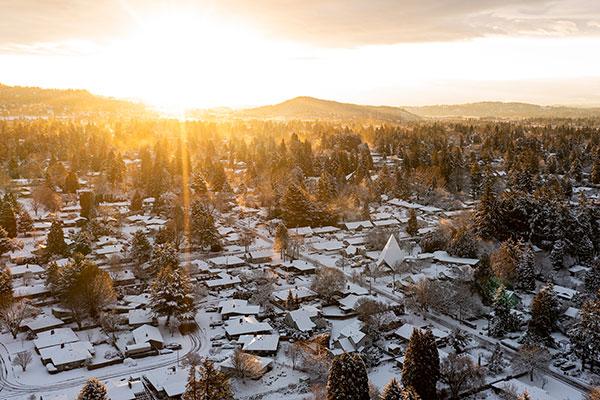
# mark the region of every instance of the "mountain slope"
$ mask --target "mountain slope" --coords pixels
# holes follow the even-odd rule
[[[0,116],[60,116],[90,114],[108,114],[112,115],[135,114],[143,114],[147,111],[143,105],[121,100],[94,95],[85,90],[64,89],[47,89],[35,87],[9,86],[0,84]]]
[[[297,97],[278,104],[236,111],[235,116],[243,118],[276,119],[289,119],[314,120],[318,119],[329,120],[367,120],[390,121],[413,121],[421,118],[401,108],[385,106],[372,106],[351,104],[319,99],[310,97]]]
[[[512,102],[479,102],[477,103],[472,103],[452,105],[435,105],[416,107],[405,107],[405,109],[419,116],[435,118],[454,117],[500,118],[512,119],[535,118],[587,118],[600,117],[600,108],[582,108],[562,106],[542,106],[533,104]]]

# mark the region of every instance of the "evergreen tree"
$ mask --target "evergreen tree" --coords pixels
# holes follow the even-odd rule
[[[584,282],[586,291],[590,294],[594,294],[600,290],[600,259],[596,258],[590,265],[590,270],[586,274]]]
[[[95,216],[95,194],[91,191],[87,190],[85,191],[81,191],[79,195],[79,201],[81,209],[80,216],[90,220]]]
[[[138,229],[131,237],[129,245],[130,245],[129,254],[134,263],[138,265],[144,264],[150,260],[152,256],[152,247],[144,232]]]
[[[380,396],[380,400],[403,400],[402,388],[399,382],[393,377],[385,386]]]
[[[494,238],[496,231],[498,222],[497,207],[497,201],[490,181],[487,181],[484,185],[483,192],[478,205],[477,206],[474,217],[474,224],[477,232],[482,238],[487,239]]]
[[[418,225],[417,217],[415,209],[411,208],[408,213],[408,220],[407,224],[406,231],[410,236],[416,236],[419,228]]]
[[[344,353],[335,357],[332,362],[327,383],[327,400],[369,400],[369,388],[367,371],[364,362],[359,354],[355,353]]]
[[[9,251],[12,247],[11,240],[5,230],[0,225],[0,256]]]
[[[402,395],[401,400],[421,400],[421,398],[415,390],[411,387],[404,387],[402,390]]]
[[[65,193],[73,194],[74,193],[79,189],[79,183],[78,178],[75,172],[74,171],[70,171],[67,175],[65,179],[65,181],[63,189]]]
[[[172,315],[181,320],[193,320],[197,306],[196,308],[189,278],[182,268],[167,265],[160,271],[150,287],[150,305],[155,315],[167,317],[166,322],[168,326]]]
[[[294,183],[288,185],[280,204],[282,211],[282,215],[284,222],[287,227],[309,226],[313,221],[313,215],[314,209],[313,205],[300,186]]]
[[[540,290],[533,299],[531,306],[531,320],[529,321],[528,336],[534,340],[541,340],[549,344],[554,342],[551,336],[551,332],[555,328],[559,315],[559,304],[554,292],[552,284],[549,284]]]
[[[564,247],[565,247],[563,239],[559,239],[554,242],[550,255],[550,260],[553,267],[557,270],[561,269],[564,265]]]
[[[0,310],[4,309],[13,302],[12,276],[8,268],[4,267],[0,267]]]
[[[575,354],[581,358],[582,362],[582,368],[584,368],[588,362],[591,364],[591,370],[593,371],[600,355],[600,291],[597,298],[585,302],[580,311],[580,319],[569,333]]]
[[[105,385],[96,378],[89,378],[81,390],[78,396],[77,400],[108,400],[107,389]]]
[[[48,256],[57,255],[64,255],[68,254],[68,248],[65,242],[64,237],[64,233],[60,221],[54,220],[52,223],[50,230],[47,237],[46,252]]]
[[[191,232],[190,232],[192,241],[202,247],[212,247],[219,244],[219,235],[215,225],[214,217],[212,213],[204,202],[200,200],[193,201],[191,208],[191,219],[190,226]]]
[[[189,374],[186,389],[183,395],[183,400],[229,400],[233,399],[232,391],[230,385],[229,379],[227,375],[215,368],[214,363],[205,357],[198,366],[192,364]]]
[[[535,289],[535,273],[534,269],[535,261],[534,255],[530,245],[526,245],[519,258],[517,264],[517,274],[518,278],[516,284],[517,287],[524,290],[530,290],[530,291]]]
[[[402,382],[405,387],[412,387],[423,400],[433,400],[437,399],[437,391],[436,387],[440,374],[440,364],[438,351],[434,336],[430,330],[424,331],[416,328],[411,335],[405,355],[402,374]]]
[[[201,173],[197,173],[193,175],[193,176],[191,184],[191,188],[193,189],[195,194],[198,196],[205,196],[209,193],[208,192],[207,184],[204,178]]]
[[[29,213],[24,209],[23,209],[19,211],[18,216],[18,231],[22,234],[26,235],[27,234],[33,230],[33,221]]]
[[[519,317],[511,312],[512,304],[511,300],[506,291],[504,286],[500,286],[496,291],[494,298],[494,315],[490,324],[490,328],[489,335],[496,337],[501,337],[508,332],[518,331],[520,325],[520,321]]]
[[[494,375],[501,373],[505,369],[504,360],[504,353],[499,343],[497,343],[494,348],[494,350],[488,361],[487,367],[489,372]]]
[[[58,287],[61,274],[61,270],[56,262],[50,262],[46,269],[46,287],[49,288],[52,293],[55,293]]]
[[[325,204],[329,203],[329,202],[335,198],[336,194],[336,185],[333,177],[327,172],[323,172],[320,177],[317,186],[317,200]]]
[[[2,207],[0,211],[0,225],[7,233],[8,237],[13,238],[17,236],[17,222],[14,211],[13,207],[9,201],[5,201],[2,203]]]
[[[143,207],[143,200],[141,194],[137,191],[136,191],[133,196],[130,203],[130,211],[133,212],[139,212]]]
[[[152,258],[150,266],[150,275],[156,275],[159,271],[168,266],[175,268],[179,265],[179,259],[177,251],[175,247],[172,243],[163,243],[155,246],[153,250]]]

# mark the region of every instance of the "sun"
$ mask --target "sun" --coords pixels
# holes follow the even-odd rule
[[[125,80],[115,80],[114,85],[136,86],[134,92],[139,93],[142,100],[167,111],[180,113],[191,104],[215,104],[214,98],[223,90],[229,90],[222,85],[231,77],[232,83],[241,66],[241,60],[248,60],[266,56],[271,53],[272,45],[264,36],[249,28],[212,16],[195,13],[169,12],[162,14],[142,18],[129,35],[115,42],[107,51],[104,58],[109,68],[115,69],[117,76],[129,77]],[[247,62],[244,66],[244,74],[260,72],[258,67],[252,70],[254,64]],[[191,86],[199,89],[195,90],[185,90]]]

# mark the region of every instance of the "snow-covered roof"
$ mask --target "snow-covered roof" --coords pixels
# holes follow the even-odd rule
[[[332,233],[339,231],[340,229],[336,227],[332,226],[326,226],[324,227],[320,227],[314,228],[312,229],[313,233],[318,235]]]
[[[239,337],[238,342],[244,345],[241,350],[251,352],[259,352],[266,351],[271,352],[277,350],[279,342],[279,334],[265,334],[263,335],[243,335]]]
[[[145,373],[144,376],[154,389],[158,391],[163,391],[170,397],[178,397],[184,393],[187,381],[188,371],[182,368],[166,368],[164,369],[153,369]]]
[[[94,351],[92,344],[87,341],[79,341],[77,342],[67,343],[63,345],[58,345],[40,349],[39,351],[43,360],[49,360],[56,367],[72,363],[85,361],[92,358],[92,355]]]
[[[293,297],[300,299],[311,297],[318,295],[313,291],[306,287],[301,286],[299,287],[295,287],[281,290],[273,293],[273,297],[278,300],[283,301],[287,301],[289,293],[291,291]]]
[[[45,271],[40,265],[34,264],[24,264],[26,265],[21,265],[10,267],[9,268],[10,274],[13,276],[20,276],[26,274],[24,273],[40,274],[44,272]]]
[[[378,267],[385,263],[387,266],[392,267],[396,264],[402,262],[408,256],[407,252],[401,249],[395,236],[392,234],[389,238],[379,257],[377,263]]]
[[[128,311],[128,323],[131,325],[135,325],[148,324],[152,323],[154,317],[153,312],[149,309],[134,309]]]
[[[150,325],[145,324],[133,330],[132,332],[134,339],[137,344],[145,343],[151,341],[160,342],[158,343],[163,343],[163,338],[158,328]]]
[[[23,321],[20,325],[20,327],[24,327],[31,330],[35,332],[37,331],[46,329],[54,327],[58,327],[64,324],[62,320],[52,315],[46,314],[40,314],[34,318],[28,319]]]
[[[413,331],[416,329],[421,329],[411,324],[407,323],[403,325],[394,332],[394,334],[405,340],[409,340],[412,335]]]
[[[242,265],[246,262],[245,261],[239,257],[234,255],[231,255],[227,256],[220,256],[208,259],[207,261],[212,264],[218,266],[235,266]]]
[[[268,323],[264,322],[258,322],[255,317],[251,316],[243,316],[245,317],[233,318],[226,321],[224,326],[226,333],[230,336],[238,336],[247,334],[262,333],[266,333],[271,331],[272,327]]]
[[[232,276],[227,274],[223,274],[226,276],[220,275],[220,279],[215,279],[204,281],[205,284],[210,288],[217,288],[222,286],[233,285],[237,284],[241,282],[240,278],[236,276]]]
[[[343,243],[337,240],[330,240],[328,241],[316,242],[312,245],[314,249],[322,251],[335,251],[340,250],[344,247]]]
[[[373,228],[373,223],[369,220],[363,220],[365,221],[361,221],[345,222],[343,223],[347,230],[353,230],[362,229]]]
[[[218,306],[221,310],[221,315],[230,315],[234,314],[241,315],[257,315],[260,310],[260,306],[256,305],[249,305],[247,300],[239,299],[229,299],[220,302]]]
[[[38,333],[37,337],[34,341],[35,347],[39,350],[45,348],[63,344],[75,342],[79,341],[79,339],[75,333],[71,328],[58,328],[43,332]]]
[[[472,266],[476,265],[479,261],[479,259],[471,258],[466,258],[450,256],[446,251],[435,251],[433,254],[434,259],[440,262],[448,263],[453,264],[468,265]]]
[[[311,227],[295,227],[297,228],[292,228],[288,229],[288,233],[291,235],[304,236],[309,236],[313,234],[314,232]]]
[[[290,317],[295,324],[298,329],[303,332],[307,332],[313,330],[317,325],[312,321],[311,317],[311,313],[306,309],[300,308],[301,309],[294,310],[289,313]]]

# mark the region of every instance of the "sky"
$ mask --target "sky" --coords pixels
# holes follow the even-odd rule
[[[408,105],[461,103],[492,100],[529,102],[543,104],[600,105],[600,0],[250,0],[101,0],[0,0],[0,83],[15,85],[87,89],[97,94],[140,100],[165,109],[201,108],[222,106],[243,107],[274,103],[297,96],[308,96],[364,104]]]

